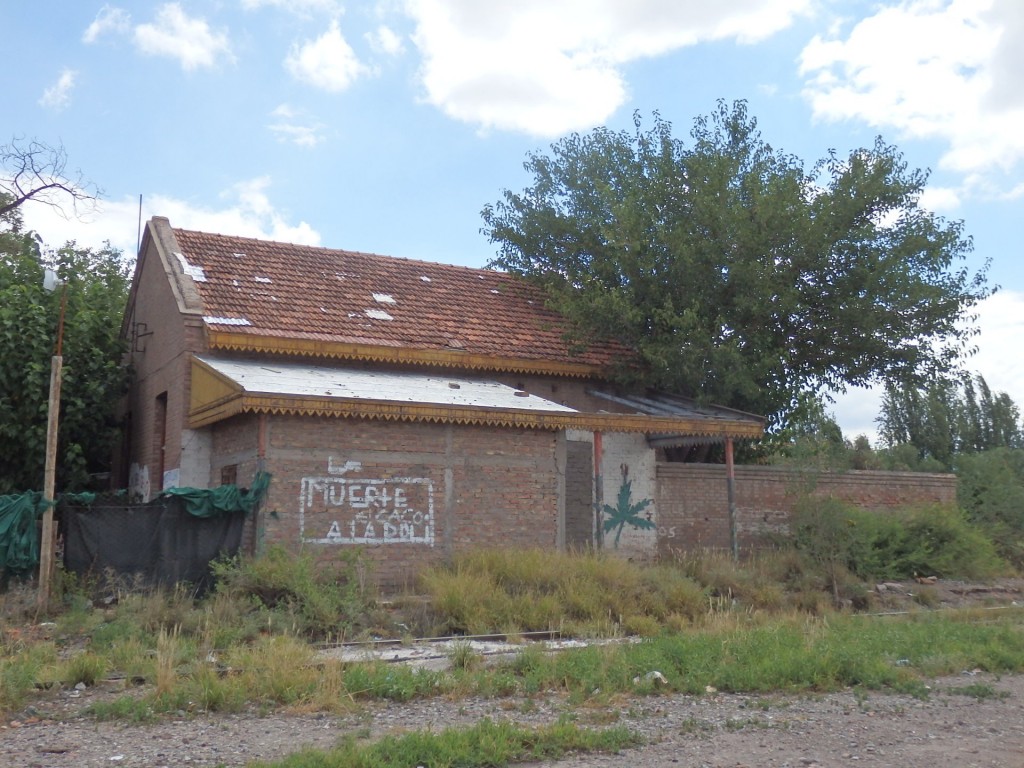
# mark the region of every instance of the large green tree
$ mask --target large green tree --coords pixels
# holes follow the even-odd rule
[[[53,253],[42,253],[36,235],[23,230],[18,208],[11,208],[0,216],[0,494],[42,488],[51,357],[54,353],[62,295],[67,295],[63,339],[63,376],[57,474],[58,490],[79,490],[88,486],[90,475],[109,470],[114,442],[118,434],[114,413],[126,382],[119,331],[128,289],[128,269],[119,251],[108,247],[97,250],[77,247],[73,241]],[[61,284],[52,293],[43,287],[46,268],[53,270]],[[0,204],[11,199],[0,194]]]
[[[597,129],[587,135],[573,134],[525,161],[534,183],[521,192],[505,191],[501,200],[483,209],[484,232],[499,248],[492,265],[543,283],[553,306],[572,320],[577,340],[609,336],[638,351],[640,366],[624,367],[622,377],[769,415],[777,427],[805,394],[952,369],[969,344],[972,330],[962,322],[979,299],[987,295],[984,269],[973,275],[960,264],[972,248],[959,223],[945,221],[919,206],[927,173],[909,169],[898,150],[880,141],[842,157],[833,152],[808,170],[798,158],[775,150],[763,140],[744,102],[720,103],[712,115],[696,119],[688,143],[673,137],[670,124],[655,114],[649,129],[637,115],[633,132]]]

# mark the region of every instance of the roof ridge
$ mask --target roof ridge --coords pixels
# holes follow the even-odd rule
[[[278,240],[246,236],[240,236],[176,227],[172,227],[173,232],[227,240],[240,240],[260,244],[262,248],[270,244],[274,244],[296,248],[302,248],[346,255],[407,262],[448,269],[463,270],[474,272],[482,272],[493,275],[510,277],[517,281],[529,282],[524,278],[513,273],[488,267],[476,267],[404,256],[399,256],[367,251],[351,250],[320,245],[314,245]]]
[[[631,350],[612,339],[586,342],[580,350],[569,340],[571,322],[550,305],[543,287],[516,274],[490,269],[333,248],[172,228],[185,261],[196,274],[196,286],[202,298],[204,322],[211,346],[349,357],[378,357],[386,347],[391,358],[404,355],[417,364],[447,364],[453,355],[472,368],[494,365],[502,370],[521,369],[572,375],[597,375],[617,358],[631,356]]]

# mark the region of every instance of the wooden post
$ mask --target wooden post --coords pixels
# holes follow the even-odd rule
[[[595,541],[598,549],[603,548],[603,475],[602,471],[603,451],[603,434],[599,431],[594,431],[593,436],[594,470],[594,502],[595,512],[594,516],[595,524]]]
[[[727,476],[727,492],[730,532],[730,542],[733,559],[738,561],[738,541],[737,520],[735,500],[735,486],[734,467],[733,442],[731,437],[726,437],[725,449]]]
[[[49,399],[43,497],[47,505],[43,513],[42,530],[40,545],[40,564],[37,607],[41,613],[47,610],[54,566],[56,533],[54,517],[55,477],[57,453],[58,421],[59,414],[62,364],[62,355],[52,356]]]
[[[48,607],[55,558],[56,530],[54,518],[55,486],[55,477],[57,457],[62,365],[62,345],[66,299],[66,285],[62,293],[55,353],[52,358],[49,396],[43,498],[47,504],[43,515],[40,545],[40,564],[37,600],[37,610],[44,613]]]

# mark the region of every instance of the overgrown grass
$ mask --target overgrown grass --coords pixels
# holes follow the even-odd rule
[[[1001,673],[1024,671],[1024,612],[1019,612],[982,623],[970,612],[943,616],[923,613],[907,617],[834,616],[828,619],[792,615],[754,624],[738,616],[698,630],[669,634],[638,642],[593,646],[550,654],[529,643],[511,660],[491,668],[472,663],[456,664],[448,671],[427,670],[380,662],[342,664],[336,661],[317,661],[308,647],[295,639],[276,638],[220,660],[217,667],[207,660],[194,659],[171,684],[144,697],[92,708],[96,717],[126,716],[137,721],[154,712],[241,711],[252,707],[344,712],[367,700],[403,701],[439,696],[536,694],[543,691],[566,692],[574,701],[603,700],[621,693],[648,694],[670,691],[701,695],[710,687],[719,691],[748,693],[828,691],[851,687],[894,690],[926,696],[925,679],[972,669]]]
[[[0,649],[0,713],[12,711],[22,707],[37,684],[45,682],[56,683],[56,677],[51,671],[57,659],[56,646],[51,642],[29,642],[7,635]]]
[[[447,729],[438,733],[419,731],[398,736],[388,736],[374,743],[362,744],[349,737],[339,746],[329,751],[305,750],[278,762],[254,764],[254,768],[386,768],[405,768],[417,766],[473,768],[558,759],[568,753],[614,752],[641,743],[640,737],[622,727],[594,730],[581,728],[571,723],[561,723],[537,729],[527,729],[505,722],[496,722],[486,719],[471,727]]]
[[[854,686],[923,692],[922,677],[931,677],[975,668],[998,673],[1024,670],[1024,635],[1021,631],[1021,614],[994,624],[976,624],[969,616],[945,617],[923,616],[897,620],[850,616],[822,620],[803,618],[777,619],[761,626],[734,625],[717,631],[706,629],[630,644],[594,647],[549,656],[526,651],[509,666],[523,692],[560,688],[579,698],[590,698],[596,690],[605,693],[669,690],[700,694],[709,686],[721,691],[744,692],[795,691],[828,691]],[[646,676],[656,670],[668,681],[664,684]]]
[[[57,624],[35,638],[0,625],[0,712],[22,708],[35,684],[91,684],[111,673],[145,684],[122,698],[90,709],[93,716],[145,722],[164,713],[264,711],[274,709],[344,712],[369,699],[401,701],[443,695],[529,695],[545,690],[564,691],[576,699],[667,690],[701,693],[709,686],[723,691],[830,690],[846,686],[922,691],[921,678],[977,668],[994,672],[1024,671],[1024,613],[1018,609],[984,616],[967,613],[937,615],[922,609],[904,618],[870,618],[833,610],[825,573],[793,550],[767,553],[737,564],[725,556],[701,555],[647,567],[608,556],[531,551],[472,552],[424,575],[431,596],[412,634],[557,632],[564,635],[615,638],[632,635],[644,641],[547,654],[528,642],[512,662],[488,667],[468,644],[453,647],[449,672],[427,671],[383,663],[343,664],[317,655],[311,639],[349,637],[376,609],[351,560],[339,560],[329,569],[307,557],[272,551],[266,559],[218,565],[222,580],[216,591],[196,602],[185,589],[118,594],[107,607],[96,609],[84,595],[71,593]],[[932,594],[920,589],[922,607],[935,603]]]
[[[482,550],[456,556],[450,564],[428,569],[421,578],[422,590],[430,599],[417,621],[420,635],[552,632],[581,637],[655,636],[665,631],[684,631],[722,613],[770,614],[795,610],[819,616],[832,611],[828,574],[818,564],[790,549],[763,552],[738,563],[725,553],[682,554],[674,561],[642,565],[607,554],[576,554],[536,550]],[[843,594],[858,595],[867,606],[866,589],[849,584]]]
[[[649,566],[644,568],[611,555],[581,555],[537,550],[484,550],[457,556],[451,565],[428,569],[422,576],[423,589],[430,598],[430,614],[423,619],[425,634],[444,635],[550,631],[579,636],[610,636],[620,634],[656,634],[666,625],[684,628],[708,610],[705,590],[677,568],[669,566]]]
[[[213,610],[243,628],[238,638],[224,638],[225,640],[248,639],[256,632],[282,633],[304,636],[313,639],[344,640],[352,636],[372,606],[372,597],[366,586],[365,565],[358,551],[340,551],[333,560],[317,559],[308,554],[297,554],[279,546],[272,546],[263,556],[254,559],[234,560],[214,564],[216,594],[210,605]]]

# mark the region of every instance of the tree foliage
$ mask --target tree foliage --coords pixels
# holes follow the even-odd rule
[[[524,164],[534,183],[518,194],[505,189],[502,200],[483,209],[484,232],[499,248],[492,265],[541,282],[549,291],[552,306],[572,320],[577,340],[610,337],[639,352],[641,367],[621,371],[622,379],[673,390],[771,416],[775,424],[798,403],[801,394],[953,369],[974,332],[963,323],[978,300],[988,295],[984,269],[973,276],[958,264],[972,248],[959,223],[943,221],[918,205],[928,175],[908,168],[899,151],[881,141],[841,158],[833,151],[807,171],[799,158],[775,150],[763,140],[744,103],[720,104],[710,116],[695,119],[689,144],[672,137],[671,125],[656,114],[648,130],[637,115],[634,133],[599,128],[587,135],[574,134],[553,145],[550,154],[532,153]]]
[[[42,488],[51,361],[54,354],[62,292],[67,295],[63,340],[63,380],[59,428],[57,480],[58,490],[78,490],[87,486],[90,473],[108,471],[117,429],[115,409],[127,381],[119,332],[128,289],[128,271],[119,251],[108,246],[97,251],[69,243],[54,253],[42,254],[36,236],[23,230],[16,208],[0,218],[0,361],[0,494]],[[51,293],[43,288],[45,269],[52,268],[63,285]]]
[[[956,471],[958,479],[958,501],[968,518],[987,532],[1002,555],[1019,569],[1024,568],[1024,448],[999,447],[990,450],[957,456]]]
[[[923,386],[887,386],[878,420],[880,436],[883,442],[891,448],[902,445],[914,446],[919,459],[932,459],[945,468],[953,467],[957,455],[1008,447],[1024,447],[1024,435],[1019,408],[1006,392],[993,393],[982,375],[960,379],[937,378]]]

